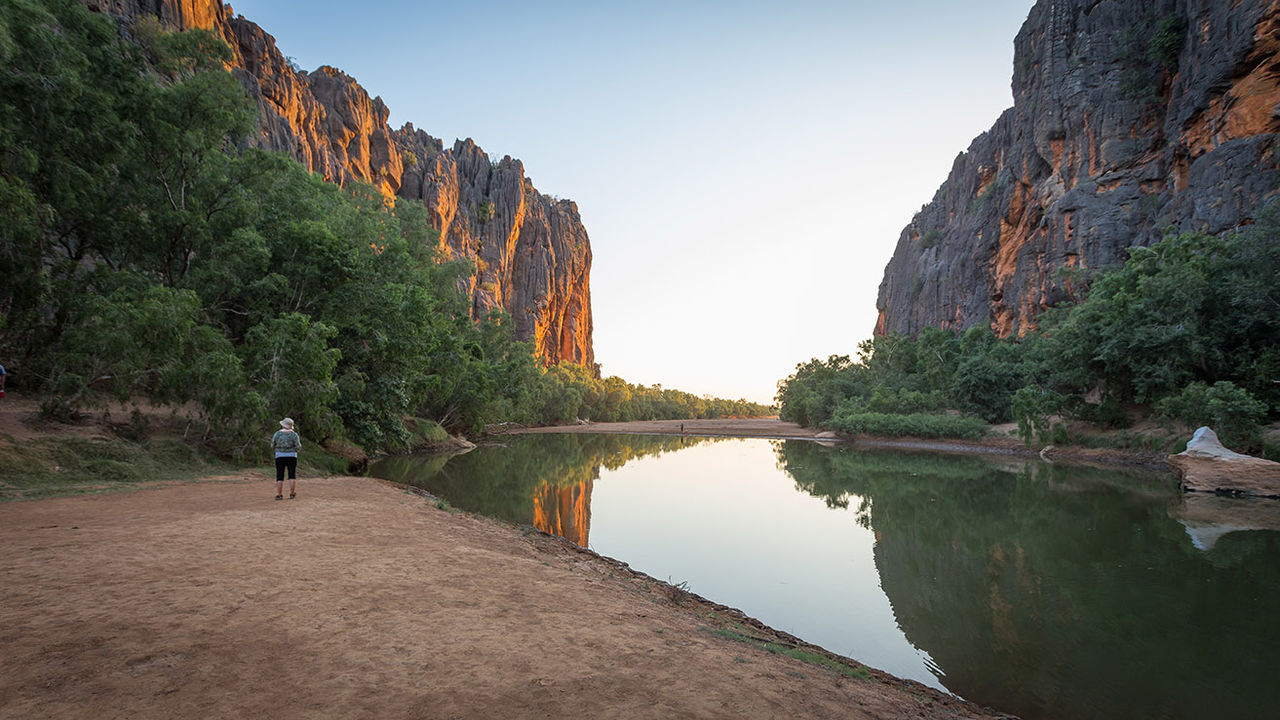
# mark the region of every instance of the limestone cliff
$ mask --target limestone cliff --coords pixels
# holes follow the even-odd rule
[[[532,340],[540,357],[590,365],[594,360],[591,348],[592,325],[589,286],[591,248],[575,203],[539,194],[525,174],[522,163],[509,157],[493,161],[469,139],[443,150],[441,141],[407,125],[393,134],[395,145],[405,157],[412,158],[403,175],[399,195],[426,203],[433,224],[440,232],[444,251],[454,257],[472,257],[477,268],[469,283],[476,317],[493,308],[504,308],[511,314],[518,337]]]
[[[1168,230],[1224,233],[1250,223],[1259,206],[1280,193],[1280,0],[1039,0],[1015,39],[1013,106],[956,158],[948,178],[902,233],[879,290],[877,335],[895,331],[912,335],[929,326],[960,329],[987,324],[1001,336],[1026,332],[1044,309],[1080,291],[1064,268],[1107,268],[1123,263],[1129,247],[1150,245]]]
[[[326,180],[337,183],[359,182],[371,184],[389,198],[397,196],[425,203],[446,257],[473,259],[477,272],[465,282],[472,297],[472,317],[481,318],[496,308],[511,315],[518,338],[532,341],[538,355],[548,362],[594,363],[589,277],[591,262],[590,243],[574,203],[542,195],[532,185],[518,159],[492,160],[469,139],[444,150],[441,142],[408,124],[395,131],[388,126],[389,110],[380,98],[372,98],[354,79],[334,67],[323,66],[309,73],[295,68],[276,46],[273,36],[216,0],[82,0],[89,8],[130,20],[152,14],[174,29],[205,28],[221,35],[233,51],[232,69],[259,109],[259,128],[249,142],[256,147],[286,153]]]

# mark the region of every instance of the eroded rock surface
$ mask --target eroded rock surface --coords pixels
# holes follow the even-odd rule
[[[1179,476],[1183,490],[1280,498],[1280,463],[1237,453],[1222,446],[1213,430],[1207,427],[1200,427],[1195,433],[1184,452],[1169,457],[1169,464]]]
[[[1026,332],[1045,308],[1081,292],[1064,269],[1113,267],[1125,261],[1128,247],[1151,245],[1169,229],[1220,234],[1249,223],[1264,202],[1280,193],[1280,3],[1270,0],[1203,2],[1173,0],[1039,0],[1016,37],[1012,85],[1014,105],[957,157],[947,180],[902,233],[879,290],[877,334],[899,331],[913,336],[926,327],[963,328],[989,326],[1002,336]]]

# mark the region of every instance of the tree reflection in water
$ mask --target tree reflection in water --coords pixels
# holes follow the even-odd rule
[[[406,455],[386,458],[375,463],[370,472],[378,477],[424,489],[465,510],[532,526],[549,533],[562,536],[583,547],[588,547],[590,523],[590,499],[594,481],[598,479],[601,469],[614,470],[635,459],[662,454],[723,439],[669,436],[585,434],[563,434],[528,436],[512,435],[460,455]]]
[[[1280,639],[1280,532],[1232,532],[1202,551],[1175,516],[1187,513],[1175,483],[1166,475],[959,456],[827,448],[792,440],[778,446],[778,460],[801,489],[839,508],[857,500],[858,521],[875,532],[875,563],[897,621],[910,642],[933,658],[940,681],[960,696],[1030,718],[1265,717],[1280,705],[1274,662]]]

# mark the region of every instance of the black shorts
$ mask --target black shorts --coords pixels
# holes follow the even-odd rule
[[[287,468],[288,473],[288,478],[292,480],[296,479],[297,457],[275,457],[277,482],[283,482]]]

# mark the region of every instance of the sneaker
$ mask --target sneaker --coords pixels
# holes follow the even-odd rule
[[[278,495],[273,499],[278,500],[282,500],[283,498],[283,496],[282,495]]]
[[[289,496],[290,499],[294,499],[296,497],[296,493],[295,492],[291,492],[289,495]]]

